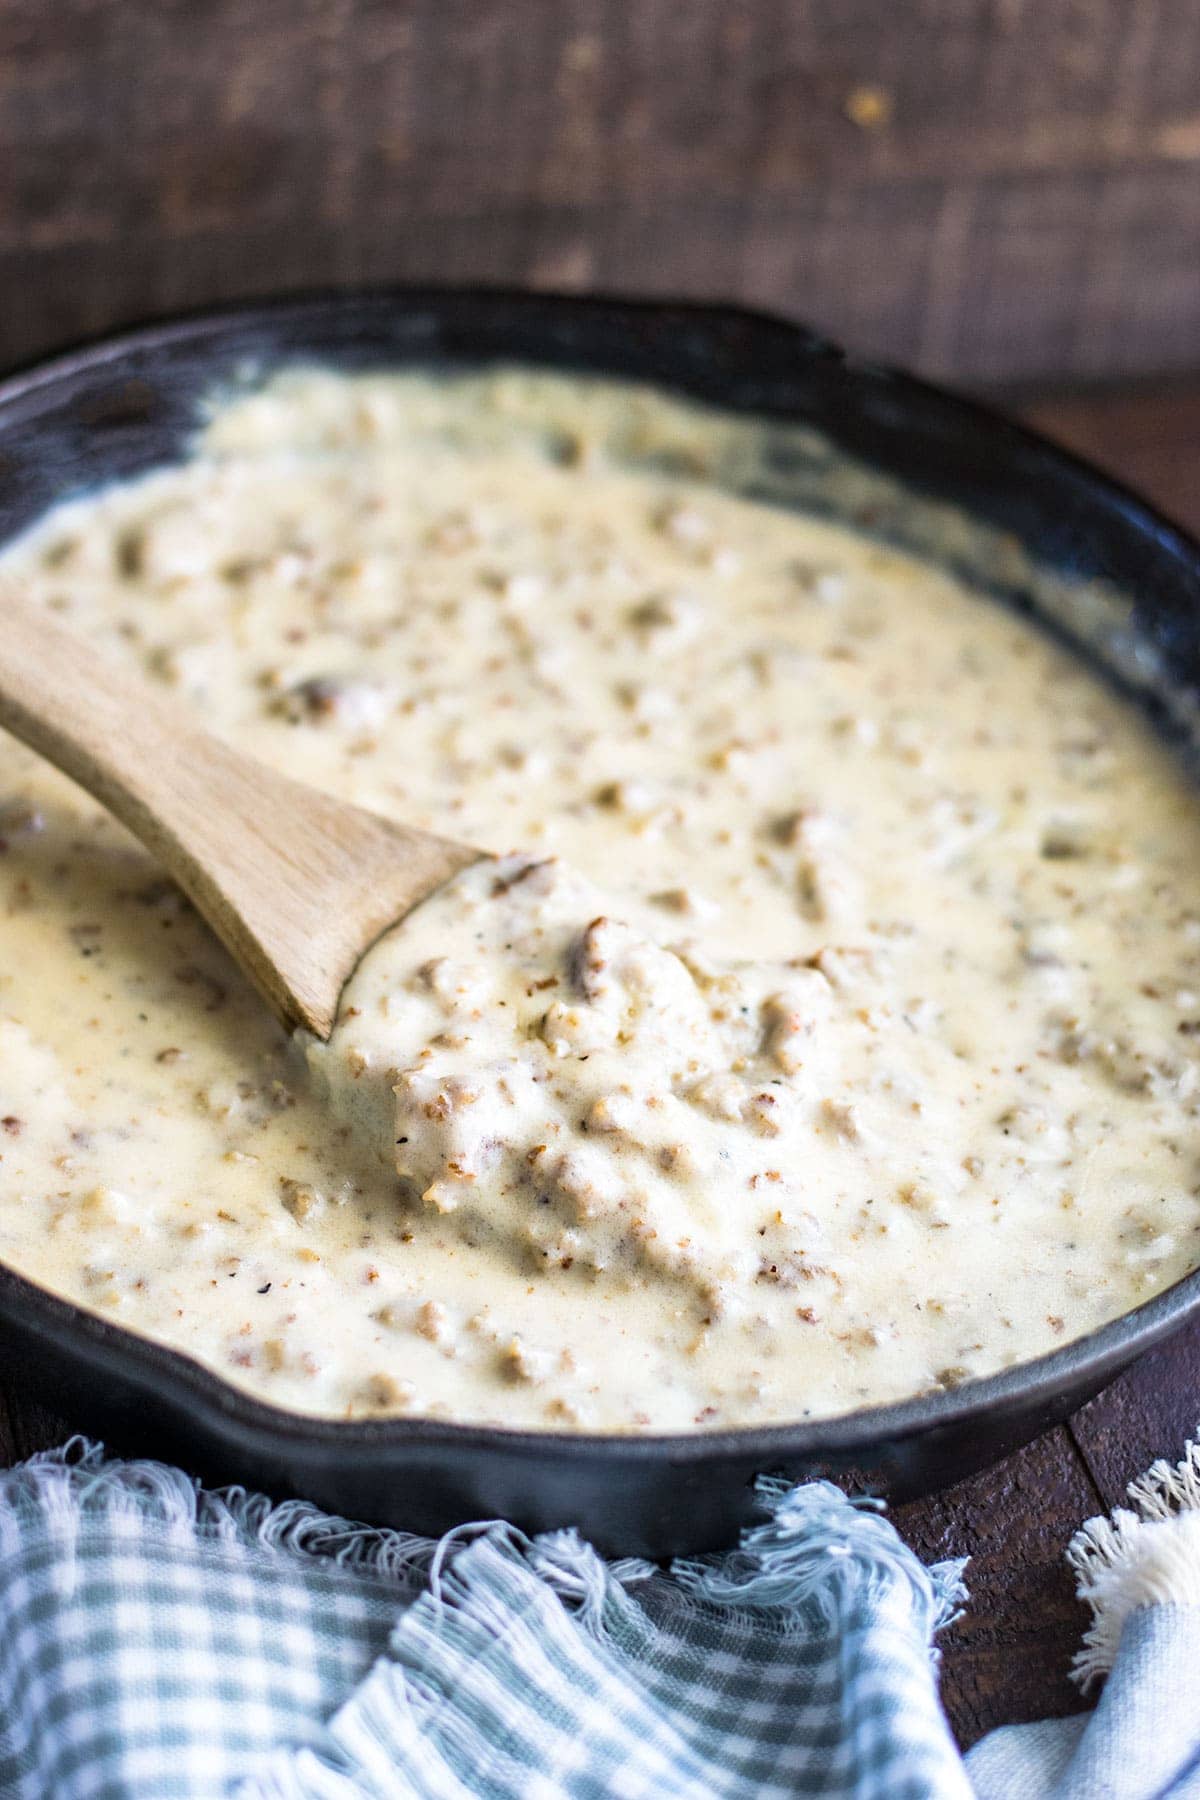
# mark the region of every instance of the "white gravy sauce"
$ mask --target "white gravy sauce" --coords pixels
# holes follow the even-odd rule
[[[1039,630],[931,567],[832,525],[721,492],[702,478],[719,417],[640,391],[513,372],[466,377],[287,375],[217,411],[189,464],[58,509],[0,559],[0,575],[54,610],[86,641],[171,690],[237,745],[333,792],[493,851],[380,943],[353,978],[330,1046],[290,1045],[176,889],[92,801],[8,740],[0,744],[0,1257],[39,1283],[193,1356],[274,1403],[320,1415],[411,1413],[552,1429],[673,1430],[800,1418],[952,1385],[1055,1347],[1160,1290],[1200,1260],[1200,807],[1181,770],[1128,705]],[[695,473],[623,466],[604,443],[660,433],[666,420],[691,448]]]

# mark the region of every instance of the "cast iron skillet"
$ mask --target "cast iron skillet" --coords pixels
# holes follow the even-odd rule
[[[407,362],[458,365],[512,360],[642,378],[735,409],[810,423],[849,454],[1014,536],[1041,562],[1068,574],[1106,578],[1135,597],[1135,629],[1155,646],[1179,692],[1192,692],[1200,678],[1200,547],[1102,475],[1009,422],[892,370],[858,362],[811,331],[739,310],[489,292],[406,291],[311,297],[217,311],[135,331],[66,355],[0,384],[0,540],[67,493],[145,470],[182,454],[204,394],[248,363],[263,369],[299,358],[353,370]],[[1098,1332],[1037,1361],[950,1391],[829,1420],[692,1436],[630,1438],[529,1433],[407,1419],[346,1423],[308,1420],[248,1398],[185,1356],[141,1340],[0,1268],[0,1332],[9,1376],[118,1447],[169,1456],[207,1476],[305,1496],[349,1516],[436,1532],[464,1519],[504,1515],[533,1530],[574,1522],[607,1552],[674,1553],[725,1544],[752,1512],[751,1480],[758,1471],[838,1473],[897,1498],[934,1488],[1000,1457],[1074,1409],[1134,1358],[1200,1310],[1200,1271]]]

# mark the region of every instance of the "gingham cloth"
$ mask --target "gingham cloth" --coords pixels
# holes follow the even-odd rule
[[[856,1795],[857,1800],[1093,1800],[1200,1794],[1200,1460],[1149,1477],[1133,1495],[1146,1517],[1093,1522],[1076,1540],[1076,1568],[1092,1601],[1108,1582],[1140,1611],[1098,1614],[1080,1661],[1092,1674],[1117,1663],[1095,1716],[995,1732],[962,1764],[938,1705],[932,1636],[963,1599],[960,1562],[923,1567],[871,1503],[850,1503],[833,1486],[762,1484],[764,1520],[734,1553],[657,1570],[641,1562],[606,1563],[569,1531],[531,1540],[503,1523],[467,1527],[438,1542],[369,1528],[234,1489],[211,1494],[162,1464],[116,1462],[82,1439],[0,1476],[0,1794],[7,1800],[368,1800],[609,1800]],[[1146,1589],[1169,1604],[1148,1605],[1129,1588],[1131,1553],[1153,1552]]]
[[[531,1541],[507,1525],[468,1528],[440,1542],[351,1525],[296,1501],[280,1507],[236,1489],[206,1494],[180,1472],[157,1464],[106,1461],[98,1448],[78,1442],[0,1476],[0,1793],[8,1800],[170,1800],[232,1795],[242,1800],[457,1800],[480,1795],[506,1800],[839,1795],[917,1800],[970,1793],[937,1701],[930,1639],[961,1596],[959,1563],[925,1570],[876,1510],[852,1506],[829,1484],[763,1490],[765,1523],[727,1558],[677,1565],[669,1577],[637,1561],[608,1565],[570,1532]]]

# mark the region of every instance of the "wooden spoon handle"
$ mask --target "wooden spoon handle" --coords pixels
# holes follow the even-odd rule
[[[0,724],[67,774],[123,822],[179,883],[281,1019],[327,1037],[344,983],[369,942],[480,853],[338,801],[238,753],[194,723],[186,707],[163,699],[32,605],[6,590],[0,597]]]
[[[92,650],[83,639],[60,626],[46,610],[20,600],[7,589],[0,598],[0,724],[88,791],[166,862],[169,846],[158,843],[181,801],[190,819],[197,778],[202,783],[224,762],[245,763],[194,724],[186,707],[168,704],[150,687]],[[197,770],[195,740],[199,740],[201,769]]]

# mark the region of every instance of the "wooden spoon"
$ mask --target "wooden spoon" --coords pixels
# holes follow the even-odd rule
[[[0,598],[0,724],[84,788],[125,824],[180,885],[282,1022],[328,1038],[342,990],[363,953],[381,934],[482,852],[344,803],[236,752],[195,723],[185,705],[165,700],[34,607],[6,592]]]

